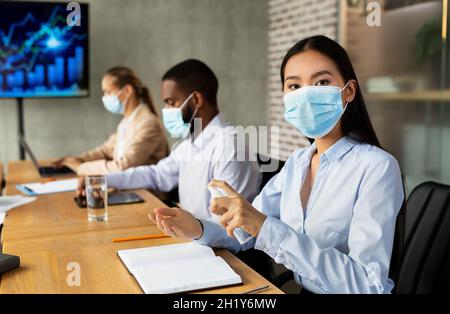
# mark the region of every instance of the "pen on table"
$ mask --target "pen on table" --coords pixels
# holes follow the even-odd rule
[[[269,285],[264,285],[247,291],[242,292],[242,294],[247,294],[254,293],[269,289],[270,288]]]
[[[34,194],[34,191],[26,186],[24,185],[23,184],[23,188],[28,192],[32,194]]]
[[[150,234],[152,235],[135,236],[119,238],[115,238],[112,240],[114,243],[121,242],[138,240],[151,239],[162,238],[171,237],[165,234]]]

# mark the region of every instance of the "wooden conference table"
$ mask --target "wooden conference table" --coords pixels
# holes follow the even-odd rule
[[[21,264],[19,268],[3,274],[0,283],[0,293],[142,293],[139,286],[120,261],[116,254],[117,250],[168,244],[180,242],[172,238],[166,238],[113,243],[112,238],[161,233],[146,215],[155,207],[165,206],[162,202],[145,189],[136,191],[145,199],[145,203],[109,207],[109,222],[88,222],[86,209],[79,209],[73,200],[74,192],[38,196],[36,201],[8,212],[2,231],[3,252],[20,256]],[[202,293],[240,293],[268,284],[270,288],[259,293],[283,293],[228,251],[223,249],[215,249],[216,254],[223,257],[229,264],[243,279],[243,285],[202,291]],[[6,178],[5,195],[19,194],[15,188],[16,184],[35,182],[41,180],[37,172],[29,161],[9,162]],[[67,266],[73,262],[80,264],[81,286],[68,286],[67,279],[73,269]]]

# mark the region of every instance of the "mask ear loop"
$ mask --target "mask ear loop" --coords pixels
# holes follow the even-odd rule
[[[197,112],[198,112],[198,108],[196,108],[193,113],[188,123],[192,128],[192,125],[191,124],[194,119]],[[193,93],[187,98],[186,103],[192,98],[193,94]],[[196,136],[197,135],[195,135],[192,138],[193,141]],[[194,128],[194,132],[195,134],[195,129]]]
[[[192,92],[186,99],[183,103],[179,108],[182,110],[184,106],[188,103],[191,98],[192,100],[193,94],[195,92]]]
[[[191,98],[192,100],[193,94],[195,92],[192,92],[186,99],[183,103],[179,108],[181,110],[182,110],[184,106],[188,103]],[[190,124],[194,118],[198,110],[198,108],[196,108],[188,123]]]
[[[345,112],[348,106],[349,102],[346,102],[345,106],[344,107],[342,115],[344,112]]]
[[[125,112],[126,105],[128,102],[130,96],[128,96],[125,101],[124,103],[120,102],[120,99],[119,102],[123,105],[123,109]],[[123,88],[125,87],[122,87],[116,96],[118,100],[118,96],[123,92]]]
[[[193,94],[195,92],[192,92],[186,99],[183,104],[179,107],[181,111],[183,107],[188,103],[191,98],[192,100]],[[196,108],[190,119],[188,123],[191,124],[191,123],[195,117],[196,113],[198,112],[198,108]]]
[[[348,86],[350,82],[349,80],[344,86],[341,90],[340,88],[340,92],[341,92],[346,89],[347,85]]]
[[[349,84],[350,82],[349,80],[345,85],[340,91],[341,94],[342,92],[343,91],[344,91]],[[343,113],[344,113],[348,106],[349,102],[346,102],[346,103],[344,107]]]
[[[196,108],[191,117],[188,123],[191,124],[194,119],[196,114],[198,110],[198,108]]]

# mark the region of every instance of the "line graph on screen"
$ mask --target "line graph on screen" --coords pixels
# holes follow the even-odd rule
[[[82,96],[88,94],[88,75],[87,71],[88,43],[87,22],[79,26],[69,26],[66,20],[67,12],[65,6],[61,4],[41,3],[17,3],[13,5],[9,1],[8,5],[0,4],[0,97],[49,97]]]

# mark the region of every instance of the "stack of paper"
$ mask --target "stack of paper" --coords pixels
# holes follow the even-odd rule
[[[62,192],[75,191],[78,183],[78,179],[69,179],[65,180],[52,181],[45,183],[33,183],[18,185],[16,187],[18,190],[28,195],[37,195],[55,193]]]
[[[36,197],[25,197],[21,195],[16,195],[12,196],[6,196],[0,197],[0,226],[3,224],[5,216],[7,211],[13,208],[21,206],[27,204],[36,200]]]
[[[0,197],[0,212],[5,212],[13,208],[23,205],[27,204],[36,200],[36,197],[27,197],[20,195],[16,195],[12,196],[4,196]]]
[[[210,247],[191,242],[187,243],[118,251],[119,256],[129,271],[135,278],[145,293],[170,293],[183,292],[238,284],[242,282],[241,277],[220,257],[216,256]]]

